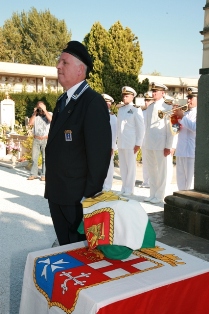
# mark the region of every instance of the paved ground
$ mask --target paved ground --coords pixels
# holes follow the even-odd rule
[[[24,268],[28,252],[49,248],[56,238],[52,224],[47,202],[43,197],[44,189],[44,183],[37,179],[33,181],[27,181],[28,171],[23,168],[6,168],[0,161],[0,237],[1,241],[0,252],[0,314],[18,314],[21,294],[21,290]],[[157,240],[164,243],[182,250],[205,260],[209,261],[209,241],[194,236],[166,226],[163,223],[163,203],[157,205],[153,205],[143,202],[143,198],[149,195],[149,189],[144,189],[139,187],[142,179],[142,164],[137,164],[137,180],[134,194],[131,198],[141,202],[149,216],[157,235]],[[121,186],[121,181],[119,168],[115,168],[113,187],[113,191],[119,191]],[[175,182],[175,166],[173,180],[166,194],[172,194],[173,191],[177,190]]]

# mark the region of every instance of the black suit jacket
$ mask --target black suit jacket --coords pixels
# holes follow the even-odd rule
[[[111,153],[111,131],[107,106],[102,96],[89,87],[77,98],[76,91],[70,101],[60,114],[58,105],[55,107],[49,133],[46,149],[46,174],[45,197],[52,202],[62,205],[78,204],[83,196],[90,197],[102,190],[103,184],[106,177],[110,161]],[[71,132],[72,141],[66,141],[66,132]]]

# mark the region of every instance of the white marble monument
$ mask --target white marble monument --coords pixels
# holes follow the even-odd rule
[[[11,99],[10,98],[8,94],[7,94],[5,99],[0,102],[0,124],[2,125],[6,125],[10,127],[11,127],[12,131],[14,129],[15,119],[15,102]]]

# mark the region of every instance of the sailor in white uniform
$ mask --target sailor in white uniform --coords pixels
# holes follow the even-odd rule
[[[143,143],[141,148],[142,158],[142,165],[143,181],[141,187],[142,188],[149,188],[149,175],[147,166],[147,162],[145,154],[145,144],[143,139]],[[154,102],[154,100],[152,96],[152,91],[149,91],[144,94],[144,96],[145,106],[141,107],[144,119],[145,129],[146,130],[146,110],[150,104]]]
[[[168,89],[165,85],[157,83],[152,83],[152,88],[151,88],[154,101],[147,109],[146,117],[146,121],[145,140],[144,139],[145,147],[145,152],[146,156],[149,175],[150,185],[150,196],[143,200],[155,204],[162,202],[165,196],[166,186],[168,179],[168,172],[169,164],[166,157],[170,155],[173,145],[173,140],[174,136],[171,131],[170,120],[165,116],[164,118],[160,119],[158,111],[168,111],[171,109],[169,105],[165,104],[164,99],[165,91]]]
[[[175,155],[176,155],[176,173],[177,185],[179,190],[188,190],[194,188],[194,174],[195,152],[196,126],[197,105],[197,101],[198,89],[195,87],[187,87],[188,111],[185,112],[181,109],[176,109],[175,112],[179,118],[180,128]]]
[[[173,138],[173,143],[172,147],[171,152],[167,157],[168,168],[167,179],[166,187],[167,187],[171,184],[173,175],[173,156],[176,148],[178,137],[178,133],[175,133],[174,140]],[[170,116],[175,112],[172,112],[173,108],[177,105],[174,97],[168,96],[170,95],[165,95],[164,98],[164,102],[169,105],[170,105],[170,109],[171,111],[168,116],[168,119],[170,119]]]
[[[142,110],[134,107],[133,101],[137,94],[133,88],[126,86],[122,87],[122,100],[124,105],[118,109],[117,133],[118,139],[117,145],[118,147],[119,163],[120,171],[122,182],[121,195],[128,196],[134,193],[134,189],[136,176],[136,155],[138,151],[142,145],[144,134],[144,122],[143,117]]]
[[[116,142],[117,138],[117,118],[115,114],[111,112],[110,108],[114,100],[110,95],[106,94],[102,94],[103,97],[106,102],[110,115],[110,123],[112,134],[112,147],[111,158],[109,167],[106,179],[105,180],[103,186],[103,191],[110,191],[112,187],[114,171],[114,152],[117,148]]]

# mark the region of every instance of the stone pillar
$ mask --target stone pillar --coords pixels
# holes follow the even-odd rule
[[[46,90],[46,77],[43,77],[43,85],[42,89],[43,87],[43,92],[47,91]]]
[[[195,158],[195,180],[194,189],[205,193],[209,193],[209,164],[208,160],[209,154],[209,0],[207,0],[206,5],[203,9],[205,10],[204,25],[204,29],[200,33],[205,37],[202,41],[203,45],[203,50],[202,69],[198,72],[201,74],[200,78],[198,82],[198,99],[197,122],[196,147]]]
[[[165,199],[164,212],[164,223],[170,226],[209,240],[209,0],[207,0],[204,9],[205,13],[204,22],[204,29],[200,33],[205,37],[202,41],[203,45],[202,69],[198,72],[201,74],[198,84],[198,102],[197,111],[196,134],[195,168],[194,183],[194,190],[174,192],[173,195],[167,196]]]
[[[206,0],[206,4],[203,10],[205,10],[204,19],[204,26],[203,31],[200,31],[201,35],[205,36],[204,37],[203,41],[202,39],[203,47],[203,52],[202,65],[202,69],[199,71],[202,71],[204,69],[208,69],[209,67],[209,0]],[[204,74],[203,72],[202,74]]]

